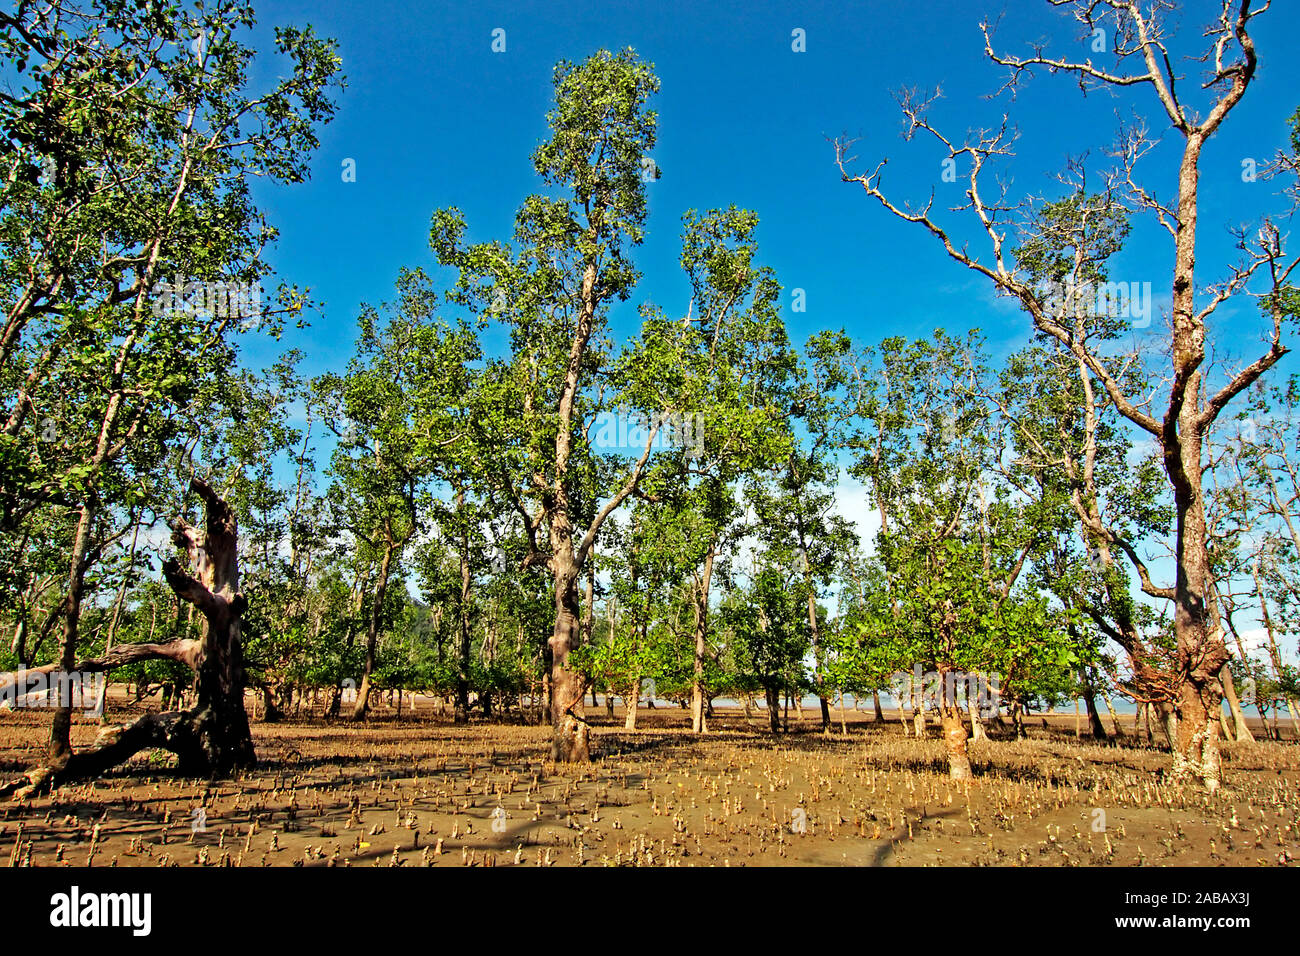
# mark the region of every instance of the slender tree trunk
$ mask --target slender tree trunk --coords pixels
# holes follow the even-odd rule
[[[1268,716],[1262,699],[1257,697],[1256,700],[1256,708],[1261,720],[1263,726],[1266,739],[1271,740],[1276,740],[1277,738],[1275,731],[1271,729],[1268,720]]]
[[[1102,699],[1112,720],[1115,737],[1122,739],[1125,736],[1118,716],[1115,710],[1111,699],[1108,694],[1103,694]]]
[[[691,705],[692,719],[692,732],[697,733],[707,733],[707,724],[704,711],[704,690],[703,686],[704,662],[707,649],[708,605],[712,573],[716,551],[716,540],[711,543],[705,556],[703,569],[699,579],[695,610],[693,679]]]
[[[1225,739],[1234,739],[1238,742],[1253,742],[1254,738],[1248,726],[1237,695],[1231,669],[1226,659],[1220,670],[1219,679],[1232,719],[1231,733],[1225,720],[1220,724]],[[1216,601],[1212,606],[1213,618],[1217,627],[1222,628],[1222,616],[1218,610],[1217,589],[1215,593]],[[1236,635],[1239,648],[1241,643],[1239,635]]]
[[[85,559],[94,518],[94,509],[87,500],[81,508],[71,554],[68,591],[65,602],[64,619],[64,632],[60,649],[59,665],[61,674],[72,673],[76,662],[81,608],[84,591]],[[54,712],[47,754],[48,765],[56,770],[65,766],[73,753],[71,743],[71,727],[72,709],[69,701],[60,701]]]
[[[775,684],[769,684],[764,687],[771,733],[777,734],[781,732],[781,726],[780,713],[781,709],[780,690]]]
[[[968,714],[971,726],[971,733],[970,738],[972,742],[982,740],[987,738],[979,712],[979,705],[978,700],[971,701],[968,686],[966,703]]]
[[[116,598],[105,644],[105,654],[111,651],[116,638],[127,588],[127,578],[124,577]],[[109,676],[106,672],[99,688],[94,711],[98,713],[101,725],[108,725],[107,698]],[[133,564],[137,548],[140,524],[137,519],[133,529],[131,545],[128,554],[128,570]]]
[[[1175,705],[1165,702],[1156,707],[1160,724],[1166,740],[1172,750],[1176,750],[1179,739],[1180,720]]]
[[[810,569],[807,575],[809,592],[807,596],[807,609],[811,639],[811,645],[814,661],[814,675],[820,707],[821,719],[821,730],[823,734],[829,733],[830,725],[829,703],[825,694],[824,681],[821,664],[819,624],[817,614],[816,594]]]
[[[376,652],[379,628],[392,560],[396,548],[390,536],[384,552],[374,594],[368,627],[366,655],[362,680],[351,718],[357,720],[364,718],[367,712],[372,685],[372,675],[376,661]]]
[[[456,507],[458,517],[462,520],[459,554],[460,572],[460,589],[458,601],[459,650],[454,723],[466,723],[469,719],[469,695],[471,652],[471,638],[469,614],[470,577],[468,527],[464,522],[464,488],[457,488]]]
[[[273,687],[269,684],[264,684],[261,689],[262,699],[262,721],[268,723],[276,722],[282,719],[283,715],[276,706],[273,697]]]
[[[1019,740],[1026,739],[1027,735],[1024,720],[1024,709],[1021,700],[1015,700],[1012,705],[1011,715],[1014,737]]]
[[[1280,682],[1283,676],[1283,665],[1277,644],[1275,627],[1269,610],[1261,577],[1259,563],[1254,570],[1254,577],[1260,601],[1261,620],[1264,625],[1268,644],[1268,651],[1275,678]],[[1293,728],[1300,738],[1300,724],[1296,719],[1296,710],[1293,701],[1288,697],[1287,702],[1288,710],[1292,720]],[[1243,661],[1249,661],[1240,646]],[[1275,739],[1279,739],[1275,731],[1273,735]],[[1267,722],[1265,722],[1266,733],[1268,728]]]
[[[368,570],[359,573],[355,593],[352,597],[351,613],[347,620],[344,644],[344,662],[349,657],[355,641],[356,631],[355,621],[359,618],[364,602],[366,581],[368,577]],[[328,717],[336,717],[340,715],[345,678],[340,675],[335,684],[327,712]],[[441,653],[441,643],[438,649]]]

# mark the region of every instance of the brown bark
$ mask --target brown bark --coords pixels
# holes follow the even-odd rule
[[[1084,683],[1083,698],[1086,709],[1091,737],[1103,741],[1108,739],[1106,731],[1099,715],[1095,699],[1095,694],[1091,682]]]
[[[387,530],[387,539],[374,594],[368,626],[366,653],[362,681],[358,691],[357,699],[350,718],[357,720],[364,718],[367,712],[372,685],[371,677],[375,666],[377,643],[383,606],[393,557],[398,548],[392,536],[391,522],[386,522]]]
[[[1040,295],[1008,265],[1004,235],[979,190],[980,167],[1004,151],[1006,129],[960,149],[971,154],[973,170],[967,190],[969,205],[992,243],[992,260],[980,261],[929,216],[929,207],[917,211],[898,207],[880,191],[880,169],[858,176],[846,170],[848,142],[837,142],[837,160],[844,180],[858,183],[893,215],[928,229],[954,260],[992,280],[1002,290],[1018,298],[1032,316],[1036,327],[1055,338],[1081,360],[1104,387],[1117,410],[1157,439],[1173,493],[1176,514],[1174,612],[1176,690],[1173,705],[1177,721],[1173,776],[1197,778],[1210,792],[1219,788],[1221,772],[1216,718],[1224,692],[1218,677],[1228,656],[1221,632],[1208,611],[1211,581],[1202,481],[1205,433],[1226,406],[1272,368],[1289,350],[1282,344],[1283,296],[1274,296],[1267,349],[1203,402],[1202,398],[1208,317],[1256,273],[1273,276],[1273,292],[1281,292],[1294,265],[1279,263],[1275,248],[1262,239],[1247,265],[1235,268],[1233,280],[1198,310],[1195,268],[1199,197],[1199,163],[1204,146],[1240,102],[1257,73],[1257,54],[1249,26],[1267,4],[1252,10],[1252,0],[1232,0],[1221,5],[1219,18],[1203,34],[1213,40],[1200,59],[1210,65],[1210,78],[1200,85],[1216,95],[1206,111],[1192,111],[1181,99],[1167,46],[1164,4],[1142,11],[1139,4],[1076,4],[1076,18],[1090,26],[1101,19],[1103,6],[1123,8],[1131,43],[1119,58],[1140,64],[1138,72],[1111,72],[1092,63],[1052,59],[1039,52],[1023,57],[999,55],[993,51],[990,25],[983,25],[986,56],[1012,71],[1010,88],[1039,69],[1070,74],[1081,83],[1152,89],[1173,130],[1183,138],[1175,207],[1167,209],[1134,183],[1132,164],[1161,138],[1141,136],[1124,148],[1121,174],[1128,174],[1129,198],[1153,212],[1173,236],[1170,367],[1168,401],[1160,417],[1145,410],[1148,399],[1130,396],[1105,359],[1089,349],[1086,329],[1049,312]],[[911,127],[937,134],[915,101],[903,102]]]
[[[1118,738],[1122,739],[1125,735],[1118,716],[1114,709],[1110,696],[1107,694],[1103,694],[1102,699],[1112,720],[1114,727],[1114,735]]]
[[[966,780],[971,778],[971,768],[967,752],[967,733],[958,704],[955,688],[950,693],[946,672],[940,672],[940,717],[948,759],[950,778],[957,780]]]
[[[206,525],[202,531],[177,518],[172,540],[188,554],[189,569],[183,569],[174,558],[163,563],[164,578],[178,597],[203,613],[202,637],[159,644],[118,645],[99,659],[66,660],[38,671],[96,672],[143,660],[163,658],[184,662],[196,672],[196,703],[187,711],[146,715],[130,725],[105,728],[93,747],[27,773],[25,781],[0,788],[0,797],[15,793],[21,798],[42,789],[99,774],[143,749],[166,748],[179,758],[179,771],[186,776],[223,776],[256,762],[245,708],[241,618],[247,602],[240,590],[236,518],[225,502],[204,482],[195,478],[190,486],[206,503]],[[22,678],[32,670],[0,678],[0,685]]]
[[[94,506],[87,500],[80,510],[70,561],[69,582],[64,611],[64,632],[60,648],[60,664],[63,673],[72,673],[76,659],[82,601],[84,592],[85,558],[94,518]],[[60,706],[54,712],[47,752],[48,765],[52,768],[62,767],[72,757],[71,732],[72,710],[70,706]]]
[[[468,525],[461,527],[461,536],[459,552],[460,588],[458,600],[459,648],[455,706],[453,719],[455,723],[466,723],[469,719],[469,688],[471,652],[471,635],[469,617],[470,581]],[[456,513],[463,518],[464,500],[464,488],[456,488]]]
[[[577,584],[578,572],[571,561],[571,552],[558,549],[555,555],[555,624],[549,643],[552,652],[551,689],[552,702],[551,717],[553,730],[552,759],[557,762],[586,762],[590,759],[589,742],[589,727],[584,713],[585,677],[569,668],[569,654],[578,644],[580,637],[580,610]]]
[[[1238,742],[1254,742],[1254,737],[1248,726],[1237,695],[1230,668],[1226,662],[1220,672],[1220,681],[1223,686],[1226,698],[1233,721],[1234,739]]]
[[[978,696],[974,701],[970,697],[968,683],[966,704],[971,726],[970,739],[976,741],[987,738],[980,715]]]
[[[822,733],[828,733],[830,728],[830,716],[828,699],[825,694],[824,677],[821,671],[820,650],[820,633],[818,620],[815,590],[812,586],[811,572],[809,572],[809,593],[807,597],[807,607],[811,640],[811,648],[814,658],[814,677],[820,706],[821,726]]]
[[[356,621],[359,617],[364,604],[365,592],[369,571],[367,569],[359,572],[352,597],[351,613],[348,618],[344,643],[344,660],[348,659],[355,641],[356,633]],[[326,716],[336,717],[340,715],[343,692],[343,684],[344,678],[340,676],[333,689]],[[440,659],[442,647],[439,643]],[[441,612],[439,608],[435,613]]]
[[[704,691],[703,684],[704,662],[707,649],[708,605],[712,574],[716,553],[716,540],[711,543],[705,557],[703,569],[698,581],[695,608],[693,680],[691,704],[692,720],[692,732],[697,733],[707,733],[707,726],[704,710]]]
[[[635,730],[637,726],[637,721],[641,679],[639,675],[633,678],[628,694],[625,698],[626,711],[625,720],[625,730]]]

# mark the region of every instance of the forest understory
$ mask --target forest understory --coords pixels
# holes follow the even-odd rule
[[[952,781],[936,727],[926,741],[904,736],[896,714],[887,710],[883,724],[850,709],[824,736],[815,709],[791,714],[789,734],[766,733],[766,715],[719,707],[704,736],[690,733],[690,711],[673,706],[641,710],[638,731],[624,731],[622,709],[591,708],[593,763],[567,766],[541,759],[551,727],[477,722],[457,725],[425,699],[400,716],[381,702],[364,723],[302,715],[252,726],[259,765],[228,780],[214,782],[176,777],[169,754],[144,752],[109,776],[0,808],[0,866],[266,866],[767,866],[771,865],[1288,866],[1300,859],[1300,747],[1285,726],[1280,742],[1224,743],[1224,786],[1216,793],[1164,782],[1169,752],[1137,742],[1130,717],[1120,718],[1124,736],[1104,743],[1076,738],[1074,715],[1033,716],[1027,740],[993,739],[970,744],[973,781]],[[0,779],[13,776],[41,759],[50,717],[30,711],[6,714],[0,730]],[[77,715],[72,734],[78,748],[93,742],[99,721]],[[111,702],[114,722],[138,717],[138,706],[122,698]]]

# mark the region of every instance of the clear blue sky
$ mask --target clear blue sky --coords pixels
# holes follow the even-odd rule
[[[1121,112],[1141,111],[1159,122],[1150,89],[1084,96],[1068,78],[1042,76],[1015,99],[987,100],[1003,74],[983,57],[978,21],[1010,8],[999,31],[1002,49],[1023,53],[1032,38],[1051,38],[1050,52],[1095,58],[1073,21],[1035,0],[878,3],[653,2],[620,3],[260,3],[259,30],[284,22],[308,23],[339,40],[348,83],[305,185],[256,190],[283,236],[271,257],[283,278],[311,288],[326,306],[309,331],[285,339],[307,352],[307,372],[343,367],[351,353],[358,303],[385,300],[400,266],[433,266],[426,239],[431,210],[454,203],[466,211],[471,239],[508,238],[516,206],[539,186],[528,157],[545,133],[553,64],[604,48],[634,47],[661,77],[659,145],[653,153],[663,177],[651,185],[647,241],[635,257],[644,279],[621,317],[647,299],[674,313],[686,305],[686,288],[677,261],[682,211],[734,203],[758,212],[760,253],[785,287],[806,290],[807,312],[786,315],[795,341],[821,328],[845,328],[859,340],[981,327],[998,355],[1020,346],[1029,335],[1026,319],[945,255],[927,235],[889,217],[837,174],[830,139],[843,133],[862,137],[856,151],[864,162],[891,156],[887,184],[902,198],[923,200],[935,189],[938,206],[961,201],[961,185],[941,182],[939,152],[902,142],[893,91],[906,86],[943,87],[944,97],[932,115],[952,136],[997,122],[1008,107],[1022,134],[1013,166],[1013,195],[1048,192],[1067,155],[1089,151],[1100,160]],[[1267,160],[1285,141],[1285,120],[1300,104],[1300,15],[1294,3],[1279,3],[1254,23],[1262,68],[1251,93],[1204,155],[1199,262],[1202,282],[1217,278],[1230,250],[1224,227],[1285,208],[1277,182],[1242,183],[1241,159]],[[1169,247],[1162,230],[1138,229],[1117,279],[1152,282],[1157,306],[1169,303]],[[1251,352],[1261,330],[1252,306],[1224,310],[1225,344]],[[1179,55],[1200,51],[1200,28],[1218,2],[1191,2],[1173,49]],[[1164,148],[1148,160],[1145,183],[1171,197],[1177,154]],[[1201,64],[1183,61],[1184,91],[1193,95]],[[343,182],[340,168],[347,157],[356,161],[356,182]],[[506,53],[492,53],[492,30],[506,30]],[[807,52],[791,51],[793,29],[805,30]],[[1159,335],[1163,324],[1157,315],[1146,335]],[[251,342],[254,361],[271,350]]]
[[[465,211],[472,241],[510,237],[514,212],[527,194],[540,188],[529,155],[545,134],[554,63],[630,46],[654,64],[663,86],[657,101],[661,179],[651,185],[647,241],[634,257],[644,277],[631,301],[615,311],[616,324],[627,328],[639,303],[652,300],[671,314],[685,309],[688,290],[677,263],[682,212],[734,203],[758,212],[760,254],[786,289],[803,288],[808,310],[785,315],[795,342],[822,328],[844,328],[860,342],[980,327],[997,360],[1025,344],[1030,336],[1028,320],[983,281],[948,259],[928,235],[890,217],[838,176],[831,139],[842,134],[860,137],[856,150],[863,163],[891,157],[886,184],[899,200],[924,201],[934,190],[937,208],[963,202],[962,185],[941,182],[941,154],[930,144],[904,144],[894,93],[902,87],[943,88],[931,117],[952,137],[997,124],[1007,109],[1022,134],[1011,167],[1012,197],[1060,191],[1052,177],[1072,154],[1103,160],[1120,116],[1145,115],[1160,132],[1163,118],[1148,87],[1084,96],[1068,77],[1040,76],[1016,97],[988,101],[1005,74],[984,58],[978,22],[1008,10],[997,35],[1001,51],[1027,53],[1030,40],[1049,39],[1048,53],[1110,65],[1110,57],[1093,53],[1074,22],[1039,0],[912,0],[906,3],[631,2],[343,3],[261,2],[258,30],[290,21],[339,39],[347,83],[335,121],[324,130],[310,183],[291,187],[256,186],[255,193],[283,234],[271,257],[282,278],[309,288],[326,306],[308,331],[287,333],[284,343],[305,351],[307,373],[343,368],[352,353],[358,305],[386,300],[400,266],[435,268],[426,242],[431,211],[454,203]],[[1287,140],[1286,120],[1300,104],[1300,14],[1295,3],[1278,3],[1254,23],[1261,68],[1251,92],[1203,154],[1198,282],[1219,280],[1233,255],[1226,228],[1287,210],[1279,182],[1242,182],[1243,159],[1266,163]],[[1160,227],[1138,224],[1113,279],[1152,284],[1156,308],[1151,327],[1134,335],[1161,338],[1171,279],[1169,239]],[[1216,357],[1233,362],[1258,350],[1263,327],[1252,302],[1221,308],[1215,329]],[[1171,44],[1184,96],[1197,104],[1202,65],[1183,58],[1201,52],[1201,30],[1218,1],[1193,0]],[[1142,182],[1167,200],[1173,196],[1180,143],[1171,133],[1143,167]],[[841,507],[866,532],[868,506],[859,489],[843,486]],[[274,344],[249,338],[247,356],[252,363],[270,360]],[[506,30],[506,52],[492,53],[492,32]],[[796,27],[806,34],[806,53],[791,50]],[[356,182],[341,179],[345,159],[356,161]],[[984,250],[968,223],[954,231]],[[1298,368],[1289,357],[1280,372]]]

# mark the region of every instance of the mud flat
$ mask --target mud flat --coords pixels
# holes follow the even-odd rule
[[[548,762],[549,728],[515,724],[455,723],[426,709],[400,716],[382,709],[364,723],[307,718],[254,726],[259,768],[236,779],[212,782],[176,777],[164,753],[141,755],[113,775],[21,804],[0,804],[0,865],[92,866],[764,866],[768,865],[1289,866],[1300,862],[1300,747],[1290,741],[1224,745],[1226,786],[1216,795],[1164,782],[1168,753],[1136,746],[1133,736],[1103,744],[1074,738],[1072,716],[1035,723],[1029,740],[990,740],[971,744],[973,783],[949,782],[941,740],[904,737],[898,721],[848,713],[846,731],[823,735],[811,720],[792,720],[791,733],[775,736],[737,711],[719,711],[706,737],[689,734],[689,714],[677,708],[642,710],[638,732],[623,731],[621,713],[591,709],[596,760],[582,768]],[[47,712],[0,714],[0,778],[11,777],[38,759],[49,729]],[[73,730],[79,746],[94,740],[96,723],[79,719]]]

